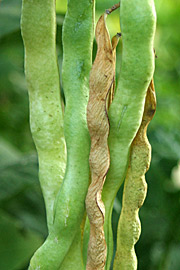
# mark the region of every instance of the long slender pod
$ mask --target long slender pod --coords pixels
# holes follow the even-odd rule
[[[109,122],[107,112],[107,101],[108,95],[113,85],[115,73],[115,57],[108,31],[106,27],[105,20],[108,14],[103,14],[98,21],[96,28],[96,39],[98,48],[95,61],[94,62],[90,74],[90,89],[89,100],[87,108],[87,121],[91,139],[91,147],[89,160],[91,172],[91,183],[89,187],[86,199],[86,207],[87,213],[90,223],[90,236],[88,248],[88,253],[86,270],[104,269],[106,258],[106,246],[103,227],[104,221],[104,206],[101,198],[101,194],[106,175],[109,168],[110,160],[107,140],[109,133]],[[118,36],[116,38],[118,41]]]
[[[117,248],[114,265],[115,270],[137,270],[137,260],[135,252],[134,247],[139,238],[141,230],[140,220],[138,215],[139,209],[142,205],[145,199],[147,190],[147,185],[145,179],[145,174],[148,170],[150,165],[151,155],[151,147],[148,140],[146,135],[147,127],[154,115],[156,107],[156,101],[154,87],[152,81],[147,92],[144,112],[142,120],[141,125],[132,143],[131,147],[130,160],[125,181],[123,195],[123,200],[121,213],[118,226],[117,243]]]
[[[60,268],[76,236],[83,218],[85,206],[85,197],[87,192],[89,181],[89,162],[88,162],[90,146],[90,141],[86,119],[86,110],[87,106],[89,89],[88,85],[89,75],[92,59],[93,24],[94,8],[94,2],[82,0],[69,0],[68,7],[63,28],[63,66],[62,79],[66,104],[64,118],[64,130],[67,149],[67,162],[65,176],[55,202],[55,206],[53,226],[47,239],[40,249],[36,252],[31,261],[30,268],[34,270],[38,268],[45,270],[55,270]],[[73,269],[77,269],[75,262]]]
[[[113,243],[111,223],[111,218],[114,199],[125,177],[127,166],[130,146],[140,125],[143,113],[144,106],[144,102],[148,86],[153,76],[154,70],[154,59],[153,46],[156,23],[156,14],[153,0],[120,0],[120,23],[122,35],[122,42],[123,46],[121,67],[119,81],[115,96],[109,111],[110,128],[109,145],[111,161],[110,166],[103,189],[102,196],[105,206],[105,222],[104,226],[106,242],[108,247],[108,252],[106,268],[109,270],[113,253]]]
[[[94,35],[94,15],[95,1],[88,1],[83,0],[79,1],[69,1],[68,7],[68,11],[64,25],[63,34],[63,44],[64,48],[63,63],[63,84],[65,88],[66,108],[65,118],[67,115],[67,138],[70,145],[69,149],[71,150],[73,143],[76,148],[75,155],[79,155],[77,171],[85,171],[85,174],[80,181],[77,178],[77,185],[76,196],[78,202],[80,192],[83,199],[81,203],[83,205],[83,200],[85,201],[85,197],[89,183],[89,177],[87,169],[88,169],[87,164],[89,156],[89,137],[88,133],[86,116],[87,104],[89,96],[89,74],[92,63],[92,47]],[[73,265],[73,269],[79,270],[85,267],[82,262],[82,243],[83,231],[84,223],[81,218],[82,223],[80,227],[80,222],[75,238],[67,255],[60,268],[61,269],[72,269],[72,264],[71,262],[73,257],[79,258]],[[79,126],[78,133],[73,135],[70,127],[68,127],[68,123],[73,126],[75,125]],[[85,214],[84,212],[77,214],[78,218]],[[70,164],[74,164],[73,156],[68,155],[72,158]],[[71,67],[72,72],[71,77],[69,74],[69,67]],[[69,173],[71,173],[71,167],[69,167]],[[82,194],[83,186],[86,187],[83,192]],[[76,91],[80,85],[79,92]],[[83,136],[83,143],[80,136]]]
[[[63,127],[63,120],[60,97],[59,73],[57,65],[56,44],[56,38],[55,1],[49,0],[41,0],[37,1],[23,0],[22,9],[21,25],[22,33],[25,49],[25,71],[28,87],[30,106],[30,124],[32,134],[38,154],[39,164],[39,176],[46,207],[48,228],[51,228],[53,221],[53,212],[54,202],[64,176],[66,163],[66,154]]]

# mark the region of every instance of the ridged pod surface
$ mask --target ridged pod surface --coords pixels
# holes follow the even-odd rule
[[[126,177],[124,186],[122,208],[119,222],[118,226],[117,241],[117,249],[114,264],[114,270],[137,270],[137,260],[134,247],[139,238],[141,230],[140,220],[138,215],[139,209],[142,205],[145,199],[147,190],[147,185],[145,179],[145,174],[148,170],[150,165],[151,155],[151,147],[148,141],[146,133],[148,125],[152,119],[154,115],[156,107],[156,101],[153,80],[148,88],[143,116],[142,120],[141,125],[135,137],[131,146],[130,159]]]
[[[101,199],[101,194],[106,175],[109,168],[110,160],[107,140],[109,133],[109,122],[107,112],[108,95],[109,95],[114,82],[115,72],[115,49],[118,42],[118,36],[114,37],[112,46],[108,31],[106,27],[105,21],[107,14],[103,14],[98,21],[96,28],[97,54],[90,73],[90,91],[89,100],[87,108],[87,120],[91,141],[91,147],[89,160],[91,173],[91,183],[89,187],[86,199],[86,207],[87,213],[90,223],[90,236],[88,248],[88,253],[86,270],[104,269],[106,258],[106,246],[103,227],[104,221],[104,206]]]
[[[22,10],[21,25],[22,35],[25,48],[25,72],[28,88],[30,107],[30,125],[32,134],[38,154],[39,166],[39,176],[46,207],[48,228],[51,228],[53,221],[53,211],[55,198],[58,192],[64,176],[66,163],[66,153],[63,126],[63,118],[61,106],[60,95],[59,75],[57,63],[56,46],[56,36],[55,1],[49,0],[40,1],[27,0],[23,0]]]
[[[123,47],[122,52],[122,58],[119,81],[113,102],[109,110],[110,130],[109,141],[108,139],[111,161],[110,166],[103,189],[102,198],[105,205],[105,222],[104,226],[106,242],[108,247],[107,264],[105,268],[109,270],[113,253],[113,241],[111,223],[112,210],[115,197],[126,175],[130,146],[139,128],[142,118],[146,93],[154,72],[154,57],[153,46],[156,23],[156,14],[153,0],[120,0],[120,22],[122,37],[122,43]]]
[[[49,234],[45,242],[36,252],[31,260],[29,269],[33,270],[37,269],[50,270],[60,269],[69,250],[71,256],[75,249],[72,244],[75,239],[79,239],[79,234],[81,234],[80,227],[84,214],[85,206],[85,197],[87,192],[89,181],[89,160],[90,141],[86,119],[86,111],[89,93],[89,88],[88,84],[89,78],[89,74],[92,62],[93,23],[94,9],[94,1],[86,1],[70,0],[68,3],[68,8],[63,27],[63,44],[64,48],[63,63],[63,71],[62,78],[66,104],[64,118],[64,131],[67,149],[67,161],[65,175],[61,187],[56,190],[57,195],[54,205],[52,224],[49,230]],[[55,1],[46,0],[44,1],[24,0],[23,5],[23,14],[22,21],[24,38],[29,30],[31,33],[32,22],[36,26],[31,34],[37,31],[37,36],[43,40],[38,46],[29,40],[27,46],[32,49],[34,48],[34,65],[31,61],[30,68],[38,65],[39,55],[41,55],[43,66],[29,72],[34,74],[37,71],[46,72],[41,83],[46,82],[46,87],[52,82],[57,80],[59,83],[58,73],[53,70],[51,75],[52,54],[47,55],[47,50],[53,48],[54,56],[56,56],[55,49]],[[73,269],[84,269],[81,259],[74,261]],[[60,100],[57,94],[55,98],[60,107]],[[54,128],[54,133],[58,128],[58,122]],[[31,24],[27,25],[27,17]],[[54,146],[53,137],[50,141]],[[49,191],[49,185],[44,190]],[[49,31],[44,31],[47,26]],[[52,27],[54,31],[51,37]],[[75,241],[75,247],[79,247],[79,243],[77,246]],[[42,46],[44,51],[40,52]],[[51,44],[54,43],[54,48]],[[45,105],[44,110],[47,110]],[[40,123],[42,118],[39,118]],[[46,42],[47,39],[50,43]]]

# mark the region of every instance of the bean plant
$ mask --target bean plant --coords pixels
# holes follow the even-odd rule
[[[151,150],[146,134],[147,126],[155,113],[156,103],[153,80],[154,66],[154,48],[153,44],[156,24],[156,15],[153,0],[122,0],[112,7],[108,7],[100,17],[96,25],[94,25],[95,7],[95,0],[69,0],[64,22],[62,36],[63,50],[62,81],[64,100],[61,94],[56,48],[56,15],[55,0],[23,0],[22,7],[21,28],[25,51],[25,73],[28,86],[30,109],[30,127],[38,155],[39,165],[39,178],[45,203],[47,217],[48,235],[44,243],[34,254],[29,265],[29,270],[71,270],[94,270],[109,270],[112,265],[114,245],[111,220],[114,201],[119,189],[124,182],[124,187],[122,207],[118,225],[117,238],[117,246],[113,270],[137,270],[137,260],[134,247],[139,238],[141,229],[138,212],[144,201],[146,195],[147,185],[145,181],[145,174],[149,167],[151,156]],[[106,19],[118,7],[120,11],[120,25],[121,33],[117,33],[111,40],[106,23]],[[116,49],[119,39],[122,39],[122,56],[117,87],[115,84],[116,64]],[[97,44],[96,56],[92,65],[92,57],[94,34]]]

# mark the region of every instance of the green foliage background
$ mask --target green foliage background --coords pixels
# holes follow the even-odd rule
[[[28,94],[23,69],[23,46],[20,29],[21,0],[2,0],[0,4],[0,127],[1,131],[0,136],[0,270],[22,270],[27,269],[28,262],[34,251],[40,246],[47,234],[44,204],[38,180],[38,167],[36,151],[30,133],[28,115]],[[180,0],[155,0],[158,19],[155,46],[157,56],[156,63],[155,82],[157,97],[157,112],[148,130],[148,135],[152,148],[152,161],[150,170],[147,174],[148,190],[148,196],[140,213],[142,224],[142,232],[140,240],[136,246],[139,262],[138,270],[180,270],[180,262],[180,169],[177,165],[180,159],[180,54],[180,36],[179,32],[180,26]],[[57,3],[57,49],[60,71],[62,62],[62,51],[61,36],[63,20],[67,2],[60,0]],[[119,31],[118,10],[107,19],[111,37]],[[116,231],[117,221],[121,208],[122,189],[115,200],[113,215],[113,226]],[[105,9],[110,7],[115,3],[111,0],[97,0],[97,18]],[[120,58],[121,43],[118,48],[117,60]]]

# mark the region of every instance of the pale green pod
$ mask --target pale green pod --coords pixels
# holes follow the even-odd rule
[[[73,111],[73,115],[70,107],[67,113],[67,117],[71,118],[74,117],[71,121],[72,123],[77,121],[77,127],[80,118],[85,128],[85,133],[87,128],[86,111],[89,94],[89,74],[92,63],[92,47],[94,35],[94,17],[95,1],[86,1],[70,1],[68,7],[68,11],[66,15],[66,22],[64,26],[63,44],[64,46],[63,75],[67,76],[63,81],[67,86],[65,89],[66,103],[68,98],[70,106],[73,102],[76,107]],[[82,234],[79,227],[77,231],[76,236],[66,257],[60,269],[85,269],[86,266],[82,263]],[[83,143],[79,142],[81,146],[78,155],[83,154],[87,159],[87,152],[82,153],[90,143],[89,132]],[[76,145],[77,137],[80,136],[80,128],[76,136],[69,136],[69,143]],[[89,185],[89,177],[83,183],[78,186],[79,195],[84,185]],[[81,168],[86,164],[87,166],[86,160],[82,158],[79,164]],[[71,80],[69,81],[69,68],[70,66],[73,74],[70,76]],[[76,258],[72,264],[72,258]],[[79,113],[81,117],[77,117]],[[73,156],[71,162],[73,164]],[[84,215],[83,211],[80,215]],[[88,159],[89,157],[89,148],[88,153]],[[79,103],[80,99],[82,102]],[[79,261],[76,259],[79,258]]]
[[[104,186],[102,196],[105,206],[105,224],[104,226],[106,241],[108,248],[106,269],[109,270],[113,253],[113,243],[111,223],[112,210],[115,197],[125,177],[126,173],[130,146],[140,125],[143,113],[145,96],[149,84],[153,76],[154,70],[154,59],[153,46],[156,23],[156,14],[153,0],[121,0],[120,5],[120,23],[122,34],[122,41],[123,45],[122,56],[122,60],[119,81],[115,95],[109,112],[110,128],[109,143],[111,163]]]
[[[30,124],[32,134],[38,154],[39,166],[39,176],[46,207],[48,228],[52,227],[53,219],[53,213],[54,201],[64,177],[66,161],[66,153],[63,126],[63,118],[61,106],[60,95],[59,74],[57,65],[56,44],[56,36],[55,1],[48,0],[40,1],[23,0],[22,10],[21,25],[22,35],[25,48],[25,71],[28,88],[30,104]]]
[[[88,162],[90,146],[90,141],[86,119],[86,110],[89,92],[89,87],[88,83],[90,70],[92,62],[93,21],[94,11],[94,1],[86,1],[70,0],[68,3],[68,8],[63,27],[63,67],[62,78],[66,104],[64,119],[64,130],[67,148],[67,165],[64,179],[55,202],[53,225],[48,237],[40,249],[36,252],[31,261],[29,269],[34,270],[39,268],[45,270],[51,270],[61,269],[63,263],[67,255],[71,248],[73,249],[72,244],[77,235],[80,231],[79,229],[84,215],[85,205],[85,198],[89,183],[89,162]],[[75,260],[73,269],[80,269]]]
[[[138,214],[139,213],[139,209],[142,205],[146,196],[147,190],[147,185],[145,179],[145,174],[149,168],[150,164],[151,156],[151,147],[148,141],[146,133],[147,127],[149,123],[152,119],[154,115],[156,107],[156,102],[154,88],[152,82],[148,89],[143,117],[142,120],[141,125],[135,137],[131,146],[130,160],[126,177],[124,186],[122,208],[120,217],[118,225],[117,242],[117,247],[115,259],[114,264],[114,270],[137,270],[137,260],[134,247],[139,238],[141,230],[141,226]]]
[[[82,256],[81,249],[82,248],[81,243],[81,232],[79,228],[78,230],[75,237],[73,242],[64,260],[59,269],[60,270],[70,270],[75,269],[79,270],[84,269]]]

